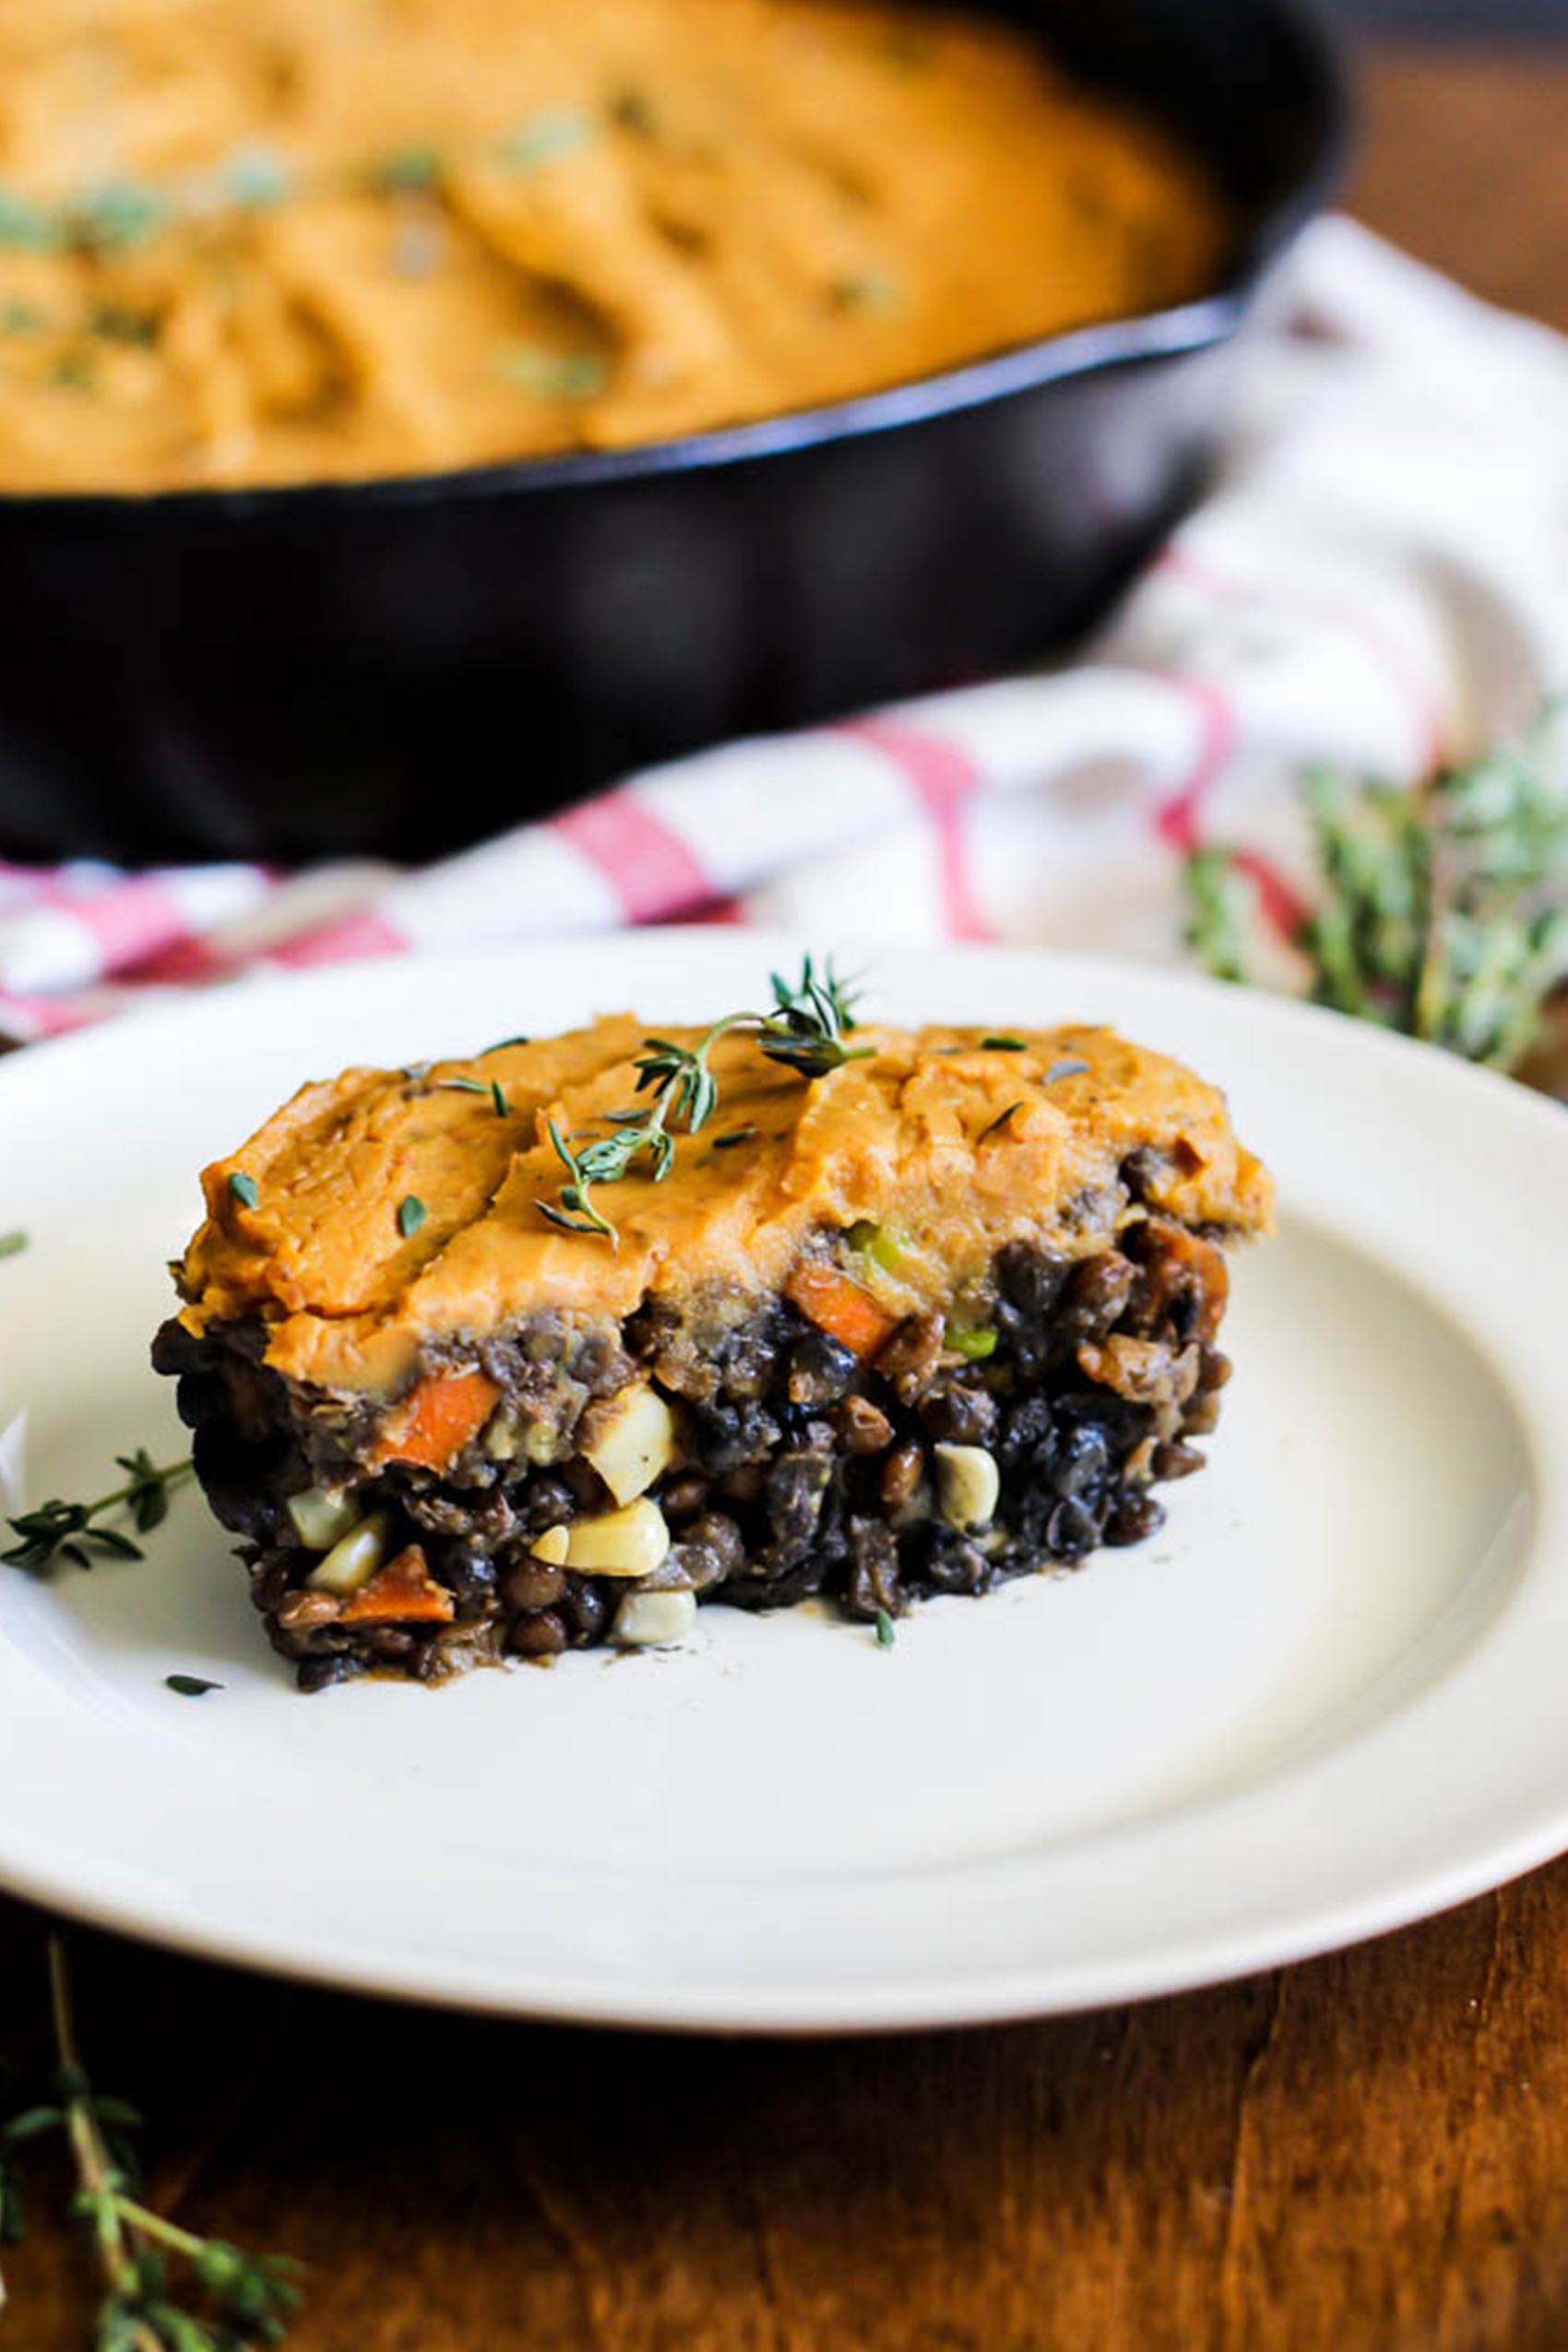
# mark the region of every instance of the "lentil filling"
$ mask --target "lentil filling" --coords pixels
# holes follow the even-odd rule
[[[327,1412],[255,1362],[255,1327],[196,1338],[172,1321],[154,1352],[159,1369],[175,1374],[202,1483],[219,1520],[244,1538],[254,1602],[307,1691],[378,1666],[431,1680],[511,1654],[538,1658],[604,1640],[639,1595],[680,1594],[763,1610],[825,1594],[854,1618],[898,1617],[918,1596],[984,1593],[1004,1579],[1147,1538],[1166,1515],[1154,1489],[1203,1467],[1192,1440],[1213,1431],[1229,1363],[1213,1344],[1227,1294],[1227,1266],[1217,1247],[1155,1218],[1128,1229],[1120,1245],[1075,1261],[1021,1241],[1005,1246],[992,1267],[991,1320],[951,1337],[940,1313],[908,1317],[869,1364],[782,1299],[746,1319],[653,1300],[617,1334],[550,1313],[481,1352],[481,1372],[499,1394],[493,1434],[439,1472],[402,1461],[374,1467],[374,1414]],[[635,1577],[573,1567],[549,1536],[615,1515],[615,1493],[587,1455],[626,1399],[650,1393],[671,1408],[674,1449],[648,1494],[669,1533],[663,1557]],[[347,1596],[315,1582],[324,1553],[304,1544],[290,1503],[325,1494],[349,1497],[344,1515],[355,1526],[377,1522],[374,1571]]]

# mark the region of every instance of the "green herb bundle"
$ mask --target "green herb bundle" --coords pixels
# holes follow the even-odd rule
[[[1479,1063],[1512,1070],[1535,1042],[1545,1001],[1568,977],[1568,707],[1557,703],[1524,735],[1411,787],[1397,787],[1324,767],[1308,773],[1303,787],[1318,872],[1317,901],[1297,932],[1306,992],[1318,1003],[1424,1039]],[[1186,874],[1188,943],[1214,976],[1241,982],[1257,977],[1262,932],[1256,889],[1233,851],[1206,846],[1189,859]]]

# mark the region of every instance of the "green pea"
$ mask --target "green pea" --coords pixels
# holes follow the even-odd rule
[[[885,1272],[895,1276],[901,1271],[907,1243],[896,1231],[868,1220],[860,1220],[849,1228],[847,1238],[851,1248],[868,1258]]]
[[[966,1360],[973,1362],[985,1360],[992,1355],[997,1346],[998,1335],[993,1326],[981,1325],[964,1330],[947,1332],[946,1345]]]

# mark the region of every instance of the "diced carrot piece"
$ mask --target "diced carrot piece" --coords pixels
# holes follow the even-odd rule
[[[374,1449],[374,1461],[409,1461],[437,1470],[445,1467],[482,1428],[499,1398],[500,1389],[481,1372],[473,1369],[456,1374],[431,1374],[420,1382],[400,1407]]]
[[[796,1267],[786,1287],[786,1294],[809,1320],[860,1358],[873,1356],[890,1336],[896,1325],[870,1294],[837,1269],[822,1262],[808,1259]]]
[[[432,1576],[422,1547],[410,1543],[348,1600],[338,1621],[342,1623],[367,1622],[450,1621],[455,1616],[455,1596]]]

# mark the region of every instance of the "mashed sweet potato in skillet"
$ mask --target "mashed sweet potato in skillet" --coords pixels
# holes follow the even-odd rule
[[[1222,210],[1199,165],[1150,124],[1072,85],[1018,31],[939,13],[809,0],[0,0],[0,490],[152,489],[422,472],[573,449],[634,445],[864,392],[1077,324],[1192,296],[1213,273],[1223,234]]]

